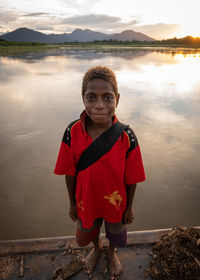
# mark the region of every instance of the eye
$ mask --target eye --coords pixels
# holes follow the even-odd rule
[[[91,95],[87,95],[86,98],[89,102],[91,102],[95,100],[95,96]]]
[[[104,97],[105,101],[111,101],[113,98],[113,96],[111,95],[107,95]]]

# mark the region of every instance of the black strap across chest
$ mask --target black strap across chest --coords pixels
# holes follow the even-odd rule
[[[108,129],[103,133],[94,141],[92,143],[82,154],[79,161],[77,168],[77,172],[85,169],[95,162],[111,149],[114,144],[122,133],[128,126],[118,121],[114,124]]]

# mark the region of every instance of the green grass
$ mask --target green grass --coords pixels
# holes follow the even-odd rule
[[[59,46],[57,45],[43,45],[39,46],[0,46],[0,55],[6,55],[18,53],[33,52],[38,52],[45,51],[51,49],[59,48]]]

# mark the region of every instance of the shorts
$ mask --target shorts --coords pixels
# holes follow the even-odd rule
[[[80,221],[79,219],[77,225],[76,238],[77,244],[81,247],[83,247],[87,245],[98,237],[100,233],[100,229],[103,222],[103,218],[99,218],[94,221],[94,222],[91,228],[87,229],[83,228],[81,219]],[[105,222],[105,226],[106,236],[107,238],[113,246],[120,247],[125,246],[127,241],[127,229],[126,225],[124,225],[122,221],[118,223],[111,223],[104,221]]]

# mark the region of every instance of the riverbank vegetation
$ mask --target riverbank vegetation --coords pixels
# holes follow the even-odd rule
[[[198,37],[195,38],[190,36],[185,37],[180,39],[176,38],[164,40],[156,41],[127,41],[107,40],[87,42],[68,42],[56,44],[48,44],[37,42],[9,42],[0,38],[0,54],[6,54],[24,52],[40,51],[59,48],[64,47],[72,49],[105,49],[103,48],[110,49],[127,49],[139,47],[162,47],[185,48],[196,48],[196,49],[200,48],[200,38]]]
[[[46,44],[38,42],[10,42],[0,39],[0,55],[5,55],[17,53],[32,52],[36,52],[45,51],[51,49],[58,48],[61,46],[52,44]]]
[[[157,47],[163,46],[176,47],[195,47],[200,48],[200,38],[198,37],[194,38],[190,36],[189,36],[182,38],[178,39],[176,38],[164,40],[150,41],[123,41],[111,40],[107,40],[88,42],[72,42],[74,43],[67,42],[63,44],[68,45],[72,45],[70,44],[77,45],[89,46],[92,45],[100,45],[105,46],[109,45],[120,46],[139,46],[146,47],[144,46]]]

